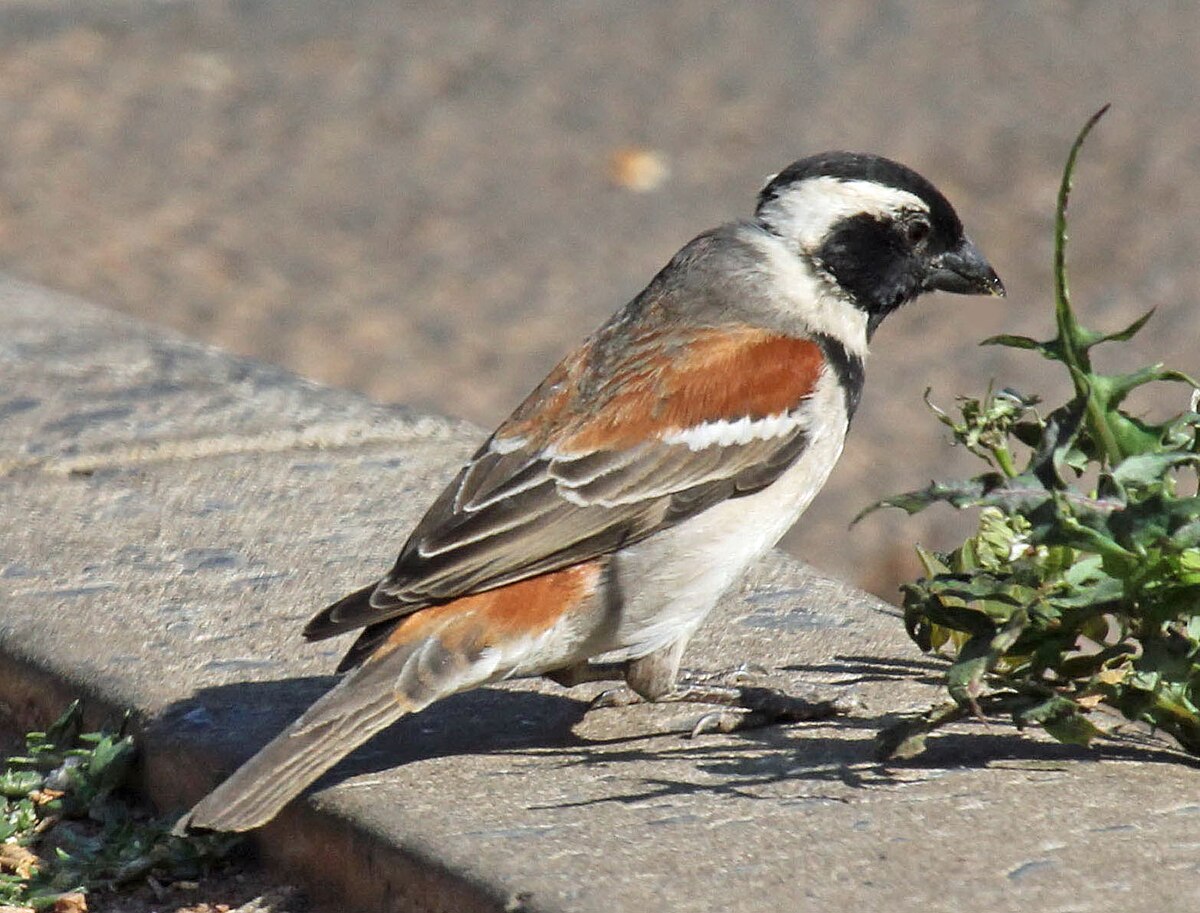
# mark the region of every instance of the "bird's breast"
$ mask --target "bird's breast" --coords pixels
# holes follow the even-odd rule
[[[621,551],[615,559],[620,591],[620,620],[614,627],[611,658],[632,658],[649,653],[681,636],[689,636],[748,567],[770,549],[797,520],[823,486],[842,451],[848,423],[845,397],[835,371],[825,371],[804,406],[808,445],[793,465],[771,484],[756,493],[724,501],[673,528]]]

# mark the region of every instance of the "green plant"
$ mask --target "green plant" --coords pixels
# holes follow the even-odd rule
[[[1074,393],[1064,404],[1045,412],[1038,397],[1007,390],[959,400],[957,419],[930,405],[957,442],[988,464],[988,470],[968,480],[940,483],[881,501],[862,513],[891,505],[913,514],[936,503],[981,509],[976,534],[946,555],[917,548],[927,576],[903,587],[905,628],[923,651],[946,649],[953,655],[945,683],[952,701],[882,732],[879,747],[884,758],[919,753],[932,729],[968,715],[1010,715],[1018,727],[1038,724],[1060,741],[1085,744],[1102,732],[1094,712],[1101,704],[1169,733],[1186,750],[1200,755],[1200,502],[1195,492],[1200,450],[1197,382],[1157,364],[1124,374],[1102,374],[1093,367],[1091,350],[1102,343],[1127,341],[1144,326],[1150,312],[1119,332],[1103,334],[1080,326],[1070,304],[1065,262],[1068,201],[1078,152],[1107,106],[1091,117],[1070,149],[1057,200],[1054,267],[1056,336],[1046,341],[1004,334],[982,343],[1032,351],[1064,367]],[[1165,381],[1192,386],[1191,407],[1163,422],[1150,422],[1122,408],[1132,390]]]
[[[66,894],[124,887],[152,876],[160,880],[192,879],[228,853],[236,839],[221,835],[183,838],[169,836],[171,821],[148,817],[122,798],[118,791],[131,769],[135,752],[133,738],[124,731],[82,733],[82,715],[77,701],[46,731],[27,734],[24,753],[6,758],[0,776],[0,905],[19,905],[39,910],[51,907]]]

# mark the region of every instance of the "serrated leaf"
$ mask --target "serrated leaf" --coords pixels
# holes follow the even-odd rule
[[[1085,344],[1088,348],[1101,343],[1111,341],[1127,341],[1139,332],[1155,313],[1156,308],[1152,308],[1122,330],[1112,333],[1084,333]]]
[[[1200,471],[1200,390],[1190,377],[1155,365],[1119,375],[1094,372],[1088,350],[1099,343],[1127,341],[1145,325],[1149,312],[1115,333],[1094,332],[1080,325],[1071,308],[1066,271],[1066,212],[1077,155],[1103,110],[1090,119],[1072,145],[1060,186],[1055,222],[1055,339],[1041,341],[1026,336],[1000,335],[984,343],[1034,351],[1063,365],[1070,375],[1074,396],[1044,417],[1027,413],[1035,399],[989,393],[982,399],[957,397],[961,421],[929,405],[961,444],[999,469],[962,482],[939,483],[880,502],[863,513],[888,505],[914,513],[936,503],[984,509],[976,532],[947,556],[927,554],[925,579],[903,587],[905,627],[923,649],[952,642],[959,648],[946,683],[956,702],[972,712],[1011,712],[1020,724],[1040,723],[1059,740],[1085,745],[1100,733],[1085,712],[1102,702],[1173,735],[1186,748],[1200,755],[1200,499],[1190,494]],[[1188,411],[1156,424],[1123,411],[1120,404],[1136,387],[1164,381],[1187,383],[1195,389]],[[901,741],[907,751],[922,747],[928,723],[910,723]],[[1023,472],[1016,467],[1021,447],[1032,451]]]
[[[1131,687],[1141,691],[1152,692],[1157,690],[1161,681],[1161,675],[1156,671],[1138,670],[1128,677],[1127,684]]]
[[[0,775],[0,796],[18,799],[26,797],[30,792],[39,788],[44,781],[44,777],[36,771],[8,770]]]
[[[1125,458],[1110,471],[1112,479],[1124,486],[1135,484],[1143,486],[1149,486],[1160,481],[1170,469],[1184,464],[1200,464],[1200,454],[1172,452],[1146,452]]]
[[[908,717],[882,730],[875,738],[876,755],[880,760],[905,759],[915,756],[925,749],[927,737],[933,730],[962,718],[964,710],[958,705],[953,703],[947,703],[932,708],[923,714],[913,717]]]
[[[1009,334],[1000,334],[985,338],[978,344],[982,346],[1000,346],[1026,350],[1032,350],[1040,352],[1048,357],[1053,353],[1053,341],[1044,342],[1025,336]]]
[[[1019,610],[992,636],[978,635],[967,641],[960,652],[958,660],[951,666],[947,676],[947,688],[956,703],[973,705],[981,693],[984,676],[992,669],[1003,654],[1015,644],[1028,623],[1028,616],[1023,610]]]
[[[978,479],[956,483],[944,484],[932,482],[927,488],[908,492],[878,501],[861,511],[852,521],[852,526],[869,514],[886,507],[898,508],[911,515],[919,512],[934,504],[944,502],[957,506],[969,506],[977,501],[983,494],[986,489],[986,482]]]
[[[990,653],[991,638],[984,635],[978,635],[966,643],[960,652],[959,657],[951,667],[947,675],[947,688],[952,698],[960,705],[972,705],[981,694],[983,679],[994,661]]]

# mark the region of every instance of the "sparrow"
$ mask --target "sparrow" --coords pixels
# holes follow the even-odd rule
[[[829,152],[797,161],[770,179],[760,192],[754,216],[706,231],[684,246],[638,295],[561,361],[471,457],[416,525],[389,574],[320,611],[303,630],[309,641],[359,631],[337,671],[348,673],[326,695],[185,815],[177,827],[241,832],[262,825],[342,757],[398,719],[457,692],[513,677],[546,676],[562,684],[620,679],[643,701],[688,700],[727,704],[749,724],[804,716],[778,692],[678,679],[683,648],[725,591],[794,524],[825,482],[839,456],[862,391],[868,343],[885,317],[929,290],[1002,296],[1005,290],[995,271],[967,236],[952,205],[930,182],[904,165],[875,155]]]

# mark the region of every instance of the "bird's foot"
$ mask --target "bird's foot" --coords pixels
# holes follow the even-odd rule
[[[690,737],[694,738],[705,733],[726,733],[749,730],[779,724],[826,719],[851,712],[856,705],[856,701],[847,695],[827,699],[816,696],[800,697],[775,688],[755,686],[737,686],[702,685],[683,688],[666,696],[664,700],[721,704],[728,705],[725,709],[709,712],[702,716],[691,730]]]
[[[685,673],[674,688],[649,700],[626,686],[605,690],[590,703],[589,709],[623,707],[641,703],[698,703],[724,705],[725,709],[710,712],[701,717],[690,732],[690,737],[712,732],[729,733],[785,723],[823,719],[851,712],[858,705],[853,695],[840,695],[835,698],[824,698],[814,695],[802,698],[779,689],[745,684],[756,675],[761,675],[765,670],[744,665],[733,670],[715,673]]]
[[[614,688],[606,689],[598,694],[589,702],[588,711],[602,709],[624,707],[646,702],[644,698],[639,695],[625,684]]]

